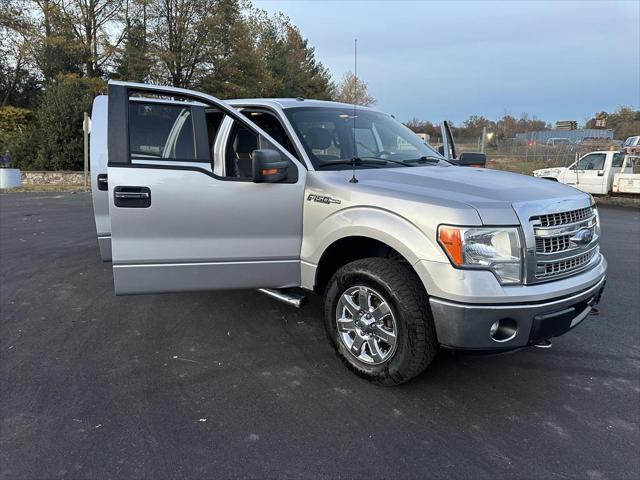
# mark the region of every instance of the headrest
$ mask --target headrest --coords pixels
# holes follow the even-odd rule
[[[237,131],[234,142],[234,149],[236,153],[241,154],[250,154],[258,148],[257,141],[257,136],[252,132],[246,129],[242,128]]]
[[[305,139],[309,145],[311,149],[318,149],[322,150],[326,149],[331,145],[332,141],[332,131],[328,129],[315,127],[308,130],[305,135]]]

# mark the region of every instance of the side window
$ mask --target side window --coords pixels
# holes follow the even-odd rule
[[[129,107],[129,139],[130,159],[135,160],[182,160],[191,161],[196,160],[196,154],[192,111],[190,106],[171,105],[137,102],[130,102]]]
[[[579,160],[578,166],[578,170],[603,170],[605,161],[607,155],[603,153],[598,153],[596,154],[590,154],[586,156]]]
[[[625,154],[623,153],[617,153],[613,155],[612,167],[618,167],[618,168],[622,167],[625,158]]]
[[[268,134],[278,143],[296,158],[299,159],[298,153],[297,153],[289,136],[280,122],[275,116],[267,112],[259,111],[243,110],[242,114],[251,120]]]

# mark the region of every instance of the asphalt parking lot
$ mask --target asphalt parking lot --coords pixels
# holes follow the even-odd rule
[[[252,291],[114,297],[110,266],[99,260],[89,194],[0,194],[0,479],[97,478],[486,478],[603,479],[640,478],[640,210],[602,207],[603,251],[609,262],[609,276],[599,316],[590,316],[579,328],[555,340],[552,350],[529,349],[497,356],[475,356],[443,351],[427,372],[408,384],[392,388],[372,386],[344,368],[325,337],[318,300],[299,311]]]

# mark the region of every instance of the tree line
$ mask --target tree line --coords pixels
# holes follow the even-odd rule
[[[483,128],[492,133],[491,143],[499,142],[515,138],[516,134],[536,131],[549,130],[553,129],[553,125],[523,113],[517,118],[505,112],[501,118],[495,121],[482,116],[472,115],[458,125],[452,125],[452,132],[455,137],[470,139],[476,139],[482,135]],[[606,119],[606,128],[614,130],[614,138],[623,140],[631,136],[640,134],[640,111],[628,106],[622,106],[612,113],[601,112],[600,116]],[[417,133],[427,133],[433,138],[441,138],[440,124],[413,118],[404,124]],[[584,128],[596,128],[596,120],[595,116],[584,122]]]
[[[348,100],[355,85],[349,72],[339,82],[334,82],[330,72],[316,57],[315,50],[289,18],[280,13],[270,15],[256,8],[247,0],[1,0],[0,10],[0,154],[9,151],[16,166],[27,169],[76,169],[82,166],[82,113],[90,110],[93,96],[106,90],[106,80],[111,79],[153,83],[200,90],[221,98],[264,97],[300,97],[322,99]],[[366,83],[359,81],[357,87],[363,90],[361,104],[370,104],[375,101],[366,91]]]
[[[264,97],[304,97],[370,105],[375,103],[364,81],[347,72],[335,82],[329,70],[317,59],[315,50],[289,18],[280,13],[271,15],[253,6],[249,0],[0,0],[0,155],[9,152],[16,166],[25,169],[79,169],[82,165],[82,113],[89,112],[95,94],[106,92],[106,80],[113,79],[161,84],[200,90],[221,98]],[[507,114],[495,122],[482,116],[472,116],[453,129],[456,136],[477,138],[485,127],[494,133],[494,141],[513,138],[516,133],[551,128],[549,124],[524,114],[517,118]],[[617,138],[639,133],[640,111],[624,107],[606,117]],[[440,137],[438,126],[428,121],[413,119],[406,123],[412,130]],[[596,123],[593,119],[586,122],[588,126]]]

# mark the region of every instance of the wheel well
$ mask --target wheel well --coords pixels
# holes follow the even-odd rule
[[[409,263],[400,253],[388,245],[380,241],[367,237],[353,236],[351,237],[346,237],[336,241],[325,250],[320,259],[316,272],[314,290],[316,293],[323,294],[328,282],[337,270],[348,263],[362,258],[377,257],[396,259],[401,262]]]
[[[553,177],[539,177],[546,180],[550,180],[553,181],[558,182],[558,179]]]

